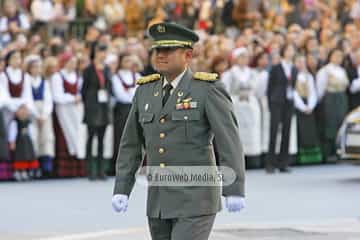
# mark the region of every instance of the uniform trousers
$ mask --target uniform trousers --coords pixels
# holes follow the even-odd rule
[[[148,217],[148,222],[152,239],[153,240],[208,240],[215,218],[216,214],[211,215],[207,215],[194,217],[176,218],[170,219],[152,218]]]

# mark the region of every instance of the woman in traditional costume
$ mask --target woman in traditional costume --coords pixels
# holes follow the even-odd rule
[[[298,128],[298,143],[299,149],[298,160],[300,164],[309,163],[318,163],[322,161],[322,157],[317,132],[318,134],[315,117],[314,110],[317,103],[317,95],[314,78],[311,73],[307,70],[306,63],[306,58],[303,56],[298,56],[295,62],[298,72],[294,96],[294,102],[297,114]]]
[[[268,152],[269,144],[270,122],[270,114],[267,95],[267,88],[269,76],[268,65],[269,67],[269,55],[265,52],[261,52],[254,58],[255,76],[257,88],[256,89],[256,95],[258,99],[261,111],[261,141],[262,155],[262,159],[264,159]]]
[[[3,82],[0,82],[0,180],[7,180],[11,179],[13,175],[12,168],[10,160],[9,151],[8,140],[7,135],[7,131],[4,119],[4,113],[5,109],[9,103],[9,98],[10,100],[8,93],[3,85]]]
[[[248,66],[249,60],[249,54],[247,48],[239,48],[234,50],[232,56],[235,64],[227,71],[222,75],[222,80],[234,103],[234,109],[239,125],[239,134],[243,143],[246,160],[246,163],[249,168],[260,167],[261,163],[260,158],[262,152],[261,143],[261,115],[260,106],[256,96],[256,84],[254,71]]]
[[[114,109],[114,154],[112,163],[110,166],[110,172],[114,174],[115,172],[115,165],[119,147],[120,141],[122,134],[131,106],[133,98],[135,94],[136,86],[136,80],[141,77],[140,73],[142,66],[138,65],[142,65],[140,60],[137,56],[133,55],[127,55],[122,58],[119,70],[113,75],[112,79],[112,83],[114,96],[116,103]]]
[[[50,84],[42,75],[42,62],[40,57],[36,55],[30,55],[25,60],[27,71],[25,78],[31,82],[33,96],[35,104],[35,120],[33,125],[34,137],[34,145],[36,154],[41,166],[42,174],[45,177],[49,177],[53,170],[53,162],[55,151],[55,141],[52,118],[53,106],[53,102]]]
[[[328,64],[321,68],[316,76],[317,80],[316,83],[318,96],[318,100],[320,101],[323,117],[323,129],[321,138],[323,149],[324,160],[328,162],[333,162],[337,160],[336,151],[336,139],[337,133],[348,110],[348,103],[346,93],[349,83],[349,81],[345,70],[341,65],[343,58],[343,54],[341,50],[337,49],[333,49],[329,54],[328,60]]]
[[[51,82],[52,94],[55,105],[55,122],[54,127],[56,139],[56,150],[55,169],[57,176],[64,177],[69,177],[84,176],[84,160],[79,159],[82,149],[81,142],[81,132],[83,113],[81,102],[82,103],[80,91],[82,82],[82,77],[76,72],[77,62],[77,58],[70,53],[63,53],[59,60],[61,69],[51,77]]]
[[[7,67],[0,77],[3,86],[9,97],[9,103],[4,115],[5,125],[7,129],[10,146],[12,153],[12,157],[14,173],[14,178],[18,181],[29,180],[39,168],[39,163],[34,153],[33,144],[31,137],[30,125],[35,112],[35,108],[31,88],[31,82],[25,78],[25,74],[21,68],[22,60],[20,52],[15,50],[9,52],[6,57],[6,63]]]

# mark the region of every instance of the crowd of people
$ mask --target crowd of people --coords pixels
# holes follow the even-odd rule
[[[151,41],[147,33],[147,26],[164,21],[174,21],[195,30],[200,37],[200,41],[195,46],[191,67],[193,71],[218,73],[233,101],[248,167],[259,167],[264,165],[269,173],[278,165],[283,169],[287,169],[291,155],[297,155],[300,163],[331,162],[336,160],[336,134],[346,114],[360,105],[360,20],[360,2],[352,0],[257,0],[253,1],[235,0],[98,0],[94,1],[44,0],[1,0],[0,29],[0,179],[15,179],[20,181],[44,177],[71,177],[88,175],[90,179],[105,179],[107,174],[114,174],[119,141],[136,88],[135,79],[155,72],[151,64]],[[83,37],[73,36],[69,28],[70,24],[86,19],[86,31]]]

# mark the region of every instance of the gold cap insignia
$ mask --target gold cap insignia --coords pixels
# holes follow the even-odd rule
[[[157,27],[157,31],[160,33],[165,33],[166,31],[166,30],[165,26],[161,25],[158,25]]]

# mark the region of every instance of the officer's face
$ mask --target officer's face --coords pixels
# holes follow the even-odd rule
[[[163,74],[174,74],[181,73],[187,65],[191,59],[192,55],[192,50],[190,49],[176,48],[159,48],[154,50],[154,57],[153,61],[154,67],[157,71]]]

